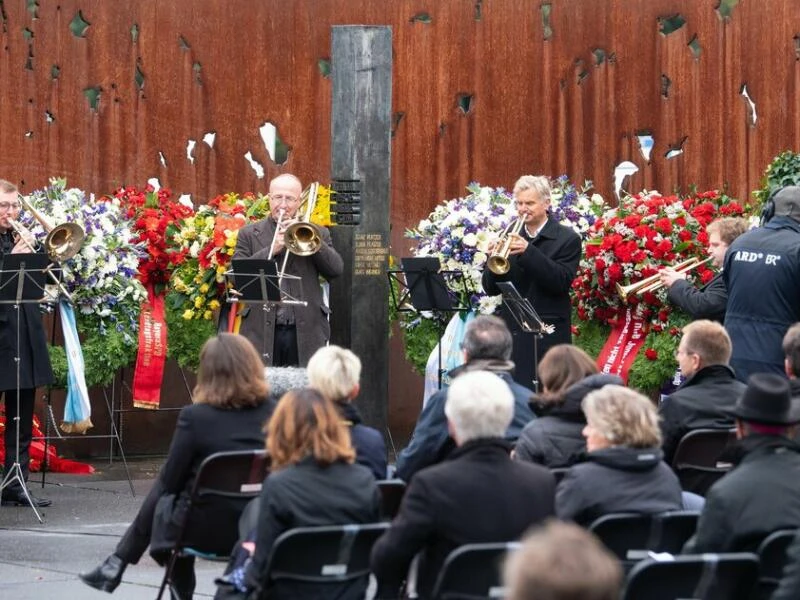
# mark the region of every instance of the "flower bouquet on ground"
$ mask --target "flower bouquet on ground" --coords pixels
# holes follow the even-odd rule
[[[667,289],[661,287],[641,293],[621,294],[620,288],[657,274],[661,267],[676,265],[690,258],[705,259],[708,240],[706,226],[715,218],[726,216],[744,216],[747,208],[719,191],[708,191],[681,198],[677,196],[663,196],[657,192],[646,192],[624,198],[617,208],[610,209],[590,228],[576,279],[573,283],[573,304],[576,318],[573,322],[574,341],[601,362],[614,363],[613,372],[628,370],[628,385],[652,394],[674,375],[677,365],[674,355],[679,339],[680,329],[690,318],[667,301]],[[715,274],[709,266],[701,263],[690,277],[698,286],[707,283]]]

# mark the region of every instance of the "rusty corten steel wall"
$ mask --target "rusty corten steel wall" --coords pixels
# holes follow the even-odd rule
[[[800,3],[795,0],[740,0],[723,19],[718,0],[311,0],[73,0],[51,1],[3,0],[0,65],[0,175],[22,183],[25,191],[44,185],[50,176],[67,176],[69,184],[103,194],[122,184],[142,185],[150,177],[200,203],[226,191],[265,191],[269,177],[286,170],[306,179],[328,180],[330,163],[330,83],[317,64],[330,55],[330,26],[339,24],[392,25],[394,53],[392,192],[393,254],[407,254],[409,244],[401,234],[443,199],[460,195],[469,181],[508,186],[522,173],[568,174],[575,182],[591,178],[604,197],[611,198],[614,165],[631,159],[641,170],[625,183],[628,190],[723,187],[746,199],[775,153],[800,146]],[[393,422],[402,437],[416,416],[420,380],[408,378],[397,338],[392,343]],[[265,121],[272,121],[292,151],[283,167],[270,162],[257,130]],[[636,133],[649,132],[655,143],[649,163],[640,153]],[[249,150],[267,172],[260,180],[243,156]],[[69,27],[78,12],[89,25],[80,38]],[[85,89],[101,88],[99,104],[92,110]],[[686,22],[670,34],[660,30],[677,15]],[[745,85],[758,115],[754,125],[742,90]],[[196,140],[193,163],[186,157],[188,139]],[[213,149],[201,141],[208,132],[216,133]],[[673,159],[664,157],[672,146],[684,151]],[[460,94],[470,97],[468,111],[459,102]],[[722,12],[733,2],[722,0]]]

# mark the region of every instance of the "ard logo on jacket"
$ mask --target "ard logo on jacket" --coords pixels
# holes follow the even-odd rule
[[[766,254],[766,258],[763,252],[753,252],[742,250],[738,250],[733,258],[734,262],[744,262],[753,263],[765,258],[764,265],[777,265],[777,261],[781,260],[781,255],[771,254]]]

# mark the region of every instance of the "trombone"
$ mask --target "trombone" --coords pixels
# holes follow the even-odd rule
[[[519,216],[516,220],[511,222],[503,231],[498,241],[499,245],[492,254],[487,259],[487,266],[491,272],[497,275],[505,275],[510,269],[510,265],[509,256],[512,237],[520,234],[524,221]]]
[[[43,215],[36,210],[22,195],[18,193],[18,198],[22,207],[29,212],[42,227],[47,235],[44,241],[45,252],[52,262],[60,263],[73,257],[80,251],[85,238],[85,233],[82,227],[76,223],[66,222],[55,226]],[[10,225],[31,250],[35,251],[30,240],[35,239],[32,233],[19,222],[9,219]]]
[[[660,274],[657,273],[637,282],[623,286],[617,283],[616,287],[619,297],[625,302],[629,296],[633,294],[640,295],[649,292],[655,292],[663,286],[660,280]],[[686,273],[710,261],[712,257],[701,260],[695,257],[693,257],[676,265],[675,271],[682,273]]]
[[[322,247],[322,237],[321,228],[310,221],[312,213],[317,201],[319,186],[318,182],[313,182],[302,194],[303,201],[301,205],[306,204],[306,210],[302,219],[289,225],[284,232],[284,241],[285,251],[284,258],[278,278],[279,284],[284,277],[290,253],[301,257],[315,255]]]

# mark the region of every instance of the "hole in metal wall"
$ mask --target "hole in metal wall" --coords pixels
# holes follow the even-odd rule
[[[23,28],[23,37],[24,39],[29,41],[29,40],[33,39],[34,35],[33,31],[30,29],[26,27],[27,28]]]
[[[201,76],[202,72],[202,66],[200,62],[194,62],[192,68],[195,76],[195,80],[198,85],[202,85],[202,80]]]
[[[429,13],[425,12],[421,12],[412,16],[409,20],[411,24],[417,23],[428,24],[432,23],[432,18]]]
[[[160,190],[161,186],[159,179],[155,177],[153,177],[147,180],[147,184],[151,185],[156,192]]]
[[[46,123],[51,123],[55,122],[55,118],[53,113],[49,110],[46,110],[44,114]]]
[[[631,161],[624,161],[615,166],[614,172],[614,188],[615,194],[618,200],[621,199],[621,193],[623,190],[623,185],[626,178],[638,172],[639,168]]]
[[[254,171],[258,179],[263,179],[264,175],[264,169],[262,165],[252,157],[252,151],[248,151],[244,156]]]
[[[740,93],[746,102],[747,112],[747,116],[748,124],[752,127],[756,127],[757,117],[756,104],[751,98],[748,92],[746,83],[741,86]]]
[[[730,19],[734,8],[739,2],[739,0],[720,0],[719,4],[716,9],[721,19]]]
[[[670,78],[666,74],[661,74],[660,78],[661,92],[661,96],[665,99],[669,97],[669,93],[672,83]]]
[[[477,21],[481,21],[482,17],[482,0],[475,0],[474,9],[474,20]]]
[[[271,121],[265,121],[259,128],[259,134],[264,144],[266,150],[270,158],[275,164],[280,165],[285,164],[289,156],[290,148],[281,138],[277,127]]]
[[[208,147],[213,149],[213,147],[215,143],[216,133],[212,131],[211,132],[207,132],[203,137],[203,141]]]
[[[186,156],[190,163],[193,164],[195,159],[193,153],[196,146],[196,140],[190,139],[187,141],[186,152]]]
[[[70,23],[69,28],[73,35],[76,37],[82,38],[85,37],[86,32],[90,25],[90,23],[84,19],[81,11],[79,10]]]
[[[27,9],[33,19],[38,19],[39,1],[37,0],[26,0]]]
[[[457,94],[457,104],[460,110],[465,114],[467,114],[471,111],[473,103],[474,95],[470,94],[462,93]]]
[[[330,59],[324,58],[319,58],[317,62],[318,69],[323,78],[329,78],[331,71],[331,63]]]
[[[137,23],[134,23],[131,28],[130,31],[132,43],[136,44],[138,40],[139,34],[139,27]]]
[[[440,122],[438,129],[439,137],[443,138],[446,132],[447,125],[443,122]]]
[[[692,53],[694,59],[699,59],[702,52],[702,48],[697,35],[695,34],[687,44],[689,48]]]
[[[793,39],[795,50],[796,60],[800,60],[800,34],[796,34]]]
[[[589,72],[585,66],[585,61],[582,59],[577,59],[575,62],[576,69],[577,83],[579,85],[589,76]]]
[[[553,35],[553,30],[551,25],[551,21],[552,5],[549,3],[545,3],[540,6],[540,11],[542,20],[543,30],[543,37],[546,41],[551,39]]]
[[[184,51],[187,51],[191,49],[191,45],[189,43],[183,35],[179,35],[178,44],[179,42],[179,48]]]
[[[396,131],[399,126],[400,122],[404,119],[406,113],[402,112],[395,112],[392,117],[391,137],[394,137]]]
[[[679,156],[684,153],[683,147],[689,136],[684,136],[680,141],[676,143],[669,146],[669,148],[665,154],[665,158],[669,160],[675,158]]]
[[[140,66],[137,64],[135,69],[134,78],[135,83],[138,90],[141,91],[143,90],[145,81],[145,76]]]
[[[193,204],[192,197],[190,194],[183,193],[185,194],[181,194],[178,198],[178,202],[190,208],[193,208]]]
[[[56,80],[59,78],[60,74],[60,66],[53,64],[50,71],[51,80]]]
[[[89,108],[95,112],[98,108],[102,92],[102,88],[99,86],[95,86],[93,87],[86,88],[82,91],[87,100],[89,104]]]
[[[25,69],[28,70],[33,70],[33,60],[34,58],[33,49],[32,45],[29,45],[28,49],[28,53],[26,58]]]
[[[660,17],[657,19],[659,32],[663,35],[670,35],[684,26],[686,22],[685,18],[681,14],[677,14],[667,17]]]
[[[159,160],[160,164],[165,168],[167,167],[167,162],[165,156],[162,151],[158,151]]]
[[[32,130],[28,130],[24,135],[25,138],[31,138],[33,137],[34,133]]]
[[[654,139],[650,130],[640,130],[635,133],[638,141],[640,151],[644,159],[649,163],[653,147],[654,147]]]
[[[597,48],[591,51],[594,59],[595,66],[599,66],[604,63],[607,59],[607,55],[605,50],[601,48]]]

